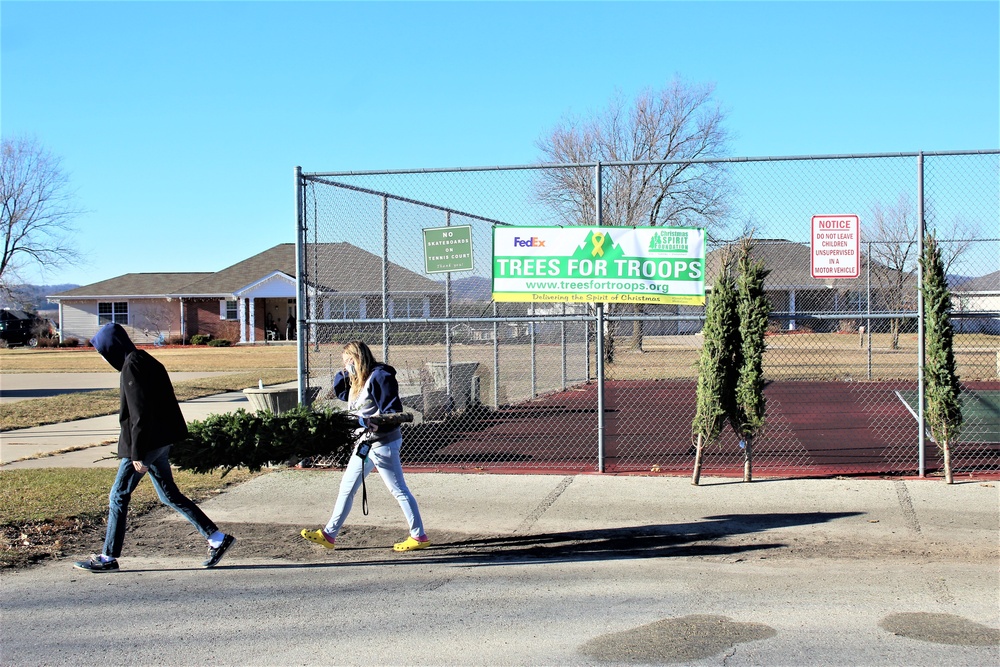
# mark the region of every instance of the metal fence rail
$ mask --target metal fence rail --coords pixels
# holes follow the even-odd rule
[[[691,427],[704,306],[494,302],[490,301],[492,234],[494,226],[645,225],[650,220],[621,203],[630,168],[656,162],[361,172],[295,173],[299,266],[300,394],[326,404],[343,343],[360,338],[397,370],[405,407],[417,417],[404,434],[404,463],[413,467],[691,472]],[[936,473],[942,465],[937,448],[922,429],[919,258],[924,230],[940,240],[952,285],[956,359],[963,388],[966,424],[951,452],[955,473],[1000,472],[1000,255],[1000,150],[933,153],[745,158],[688,163],[694,173],[714,188],[711,206],[686,207],[684,192],[666,198],[670,225],[704,227],[708,233],[707,285],[728,243],[753,230],[756,252],[770,271],[765,287],[773,308],[764,365],[769,413],[764,432],[754,443],[755,470],[763,474]],[[861,219],[862,255],[857,279],[813,279],[810,274],[810,220],[812,215],[856,213]],[[472,271],[427,273],[422,250],[423,229],[467,226],[471,230]],[[702,472],[741,473],[743,456],[739,440],[729,431],[707,449]]]

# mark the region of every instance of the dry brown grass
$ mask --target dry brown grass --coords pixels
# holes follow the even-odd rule
[[[32,563],[73,553],[81,542],[99,543],[103,520],[107,513],[107,494],[117,471],[113,468],[43,468],[4,471],[0,478],[0,569],[22,567]],[[264,473],[254,473],[236,468],[223,478],[221,473],[199,474],[178,470],[173,471],[175,481],[184,494],[196,501],[214,496],[228,488]],[[160,505],[151,484],[140,484],[132,498],[129,513],[133,519]]]
[[[795,333],[768,336],[765,357],[765,375],[772,380],[869,380],[868,338],[855,333]],[[615,362],[605,368],[608,379],[694,379],[703,338],[699,335],[674,336],[645,336],[642,352],[627,351],[628,336],[619,336]],[[917,334],[901,334],[898,349],[891,349],[890,334],[874,334],[871,338],[871,380],[917,379]],[[1000,337],[980,334],[960,334],[955,337],[956,360],[961,378],[971,380],[997,380],[997,355],[1000,350]],[[529,375],[532,354],[529,346],[504,344],[500,346],[499,364],[502,381],[508,383]],[[443,346],[393,346],[390,362],[399,369],[420,369],[426,361],[443,361],[445,353]],[[534,353],[538,383],[551,384],[560,380],[562,362],[559,344],[539,344]],[[483,390],[492,379],[493,346],[487,345],[456,345],[451,353],[454,362],[478,361]],[[318,354],[310,350],[310,364],[314,374],[321,379],[339,366],[339,346],[325,345]],[[570,376],[580,376],[585,373],[582,344],[576,344],[569,356]],[[592,377],[596,372],[594,363],[595,349],[592,341],[590,348]]]
[[[147,350],[171,372],[237,371],[250,368],[257,369],[296,369],[296,348],[292,345],[271,345],[267,346],[210,347],[206,346],[185,346],[153,348]],[[42,349],[17,348],[13,349],[0,349],[0,372],[5,373],[92,372],[107,372],[112,369],[93,348],[50,348]]]
[[[229,347],[187,346],[156,348],[149,350],[170,372],[230,371],[234,374],[176,382],[175,389],[178,399],[184,400],[256,386],[261,378],[265,384],[278,384],[296,379],[296,347],[290,346]],[[118,413],[119,399],[118,390],[100,390],[0,404],[0,430],[4,431]],[[0,349],[0,369],[4,373],[106,372],[112,369],[93,348],[21,349]]]

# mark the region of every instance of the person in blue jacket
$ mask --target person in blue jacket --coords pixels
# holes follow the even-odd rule
[[[90,343],[120,374],[120,433],[117,452],[121,462],[109,496],[109,511],[105,542],[102,554],[93,554],[88,560],[75,562],[73,567],[94,572],[117,571],[124,541],[128,508],[132,494],[147,471],[160,500],[186,518],[208,540],[208,557],[201,565],[206,568],[216,566],[235,541],[235,537],[221,532],[198,506],[181,492],[174,481],[168,457],[171,444],[185,438],[188,430],[165,367],[146,351],[137,349],[122,326],[116,323],[109,323],[100,329]]]
[[[329,549],[335,548],[335,540],[352,507],[353,500],[365,477],[376,467],[386,486],[399,503],[409,527],[409,537],[393,546],[394,550],[403,552],[426,548],[430,543],[425,531],[416,501],[404,481],[400,455],[402,440],[398,425],[380,430],[370,418],[403,412],[395,369],[387,364],[376,362],[369,347],[363,341],[352,341],[345,346],[341,357],[346,368],[335,375],[333,390],[337,397],[348,402],[348,410],[359,418],[361,425],[358,442],[342,477],[338,497],[331,517],[324,528],[315,530],[302,529],[300,534],[304,539]],[[366,445],[371,446],[366,456],[362,456]]]

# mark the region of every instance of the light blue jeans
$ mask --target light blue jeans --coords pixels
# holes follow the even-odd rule
[[[366,459],[362,460],[359,456],[352,454],[341,481],[338,498],[331,517],[323,530],[331,539],[337,536],[352,507],[354,497],[362,484],[362,480],[376,467],[385,485],[397,500],[408,523],[410,535],[415,538],[424,538],[425,532],[416,501],[404,480],[400,457],[401,437],[394,440],[374,446]]]

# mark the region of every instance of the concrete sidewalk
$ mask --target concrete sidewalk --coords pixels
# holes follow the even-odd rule
[[[754,533],[753,525],[776,540],[792,542],[820,534],[837,551],[848,546],[900,550],[912,549],[915,541],[973,551],[982,556],[992,554],[996,563],[1000,530],[1000,488],[994,482],[947,485],[938,480],[810,479],[763,479],[748,484],[736,479],[708,478],[695,488],[687,477],[590,475],[511,475],[443,473],[407,473],[406,480],[418,501],[429,535],[436,530],[462,533],[512,535],[652,528],[676,534],[727,533],[740,524]],[[340,471],[284,470],[253,479],[203,504],[207,512],[218,522],[321,526],[329,518],[341,476]],[[404,530],[399,506],[374,473],[368,478],[369,514],[363,517],[358,499],[348,522]],[[172,514],[167,520],[182,520]]]

